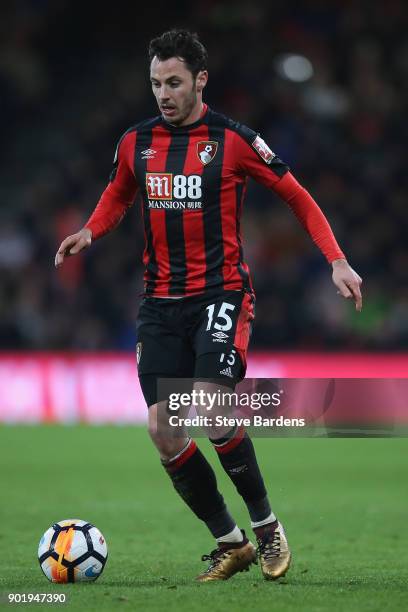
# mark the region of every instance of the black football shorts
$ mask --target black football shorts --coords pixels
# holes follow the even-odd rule
[[[244,378],[246,370],[246,357],[255,309],[255,300],[253,295],[245,291],[233,291],[223,291],[212,297],[206,294],[178,299],[145,297],[142,301],[136,323],[137,331],[137,343],[136,350],[139,378],[141,386],[147,405],[151,406],[161,400],[157,394],[157,382],[159,378],[187,378],[197,380],[210,379],[218,384],[234,388],[237,383]]]

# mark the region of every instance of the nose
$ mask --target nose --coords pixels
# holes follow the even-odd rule
[[[168,90],[166,86],[164,85],[160,88],[159,93],[159,98],[160,102],[164,102],[168,100],[169,99]]]

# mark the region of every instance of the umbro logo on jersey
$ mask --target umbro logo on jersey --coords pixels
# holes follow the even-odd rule
[[[205,165],[209,164],[214,158],[217,152],[218,146],[218,142],[214,141],[201,141],[197,143],[197,154],[200,161]]]
[[[233,378],[233,373],[232,375],[231,367],[228,366],[228,367],[220,371],[220,374],[223,375],[227,376],[231,378]]]
[[[215,332],[212,334],[213,338],[213,342],[220,342],[225,343],[228,341],[226,340],[229,336],[228,335],[221,331],[217,331],[219,332]]]
[[[157,151],[154,150],[149,148],[141,152],[142,158],[143,159],[150,159],[154,158],[154,157],[157,152]]]

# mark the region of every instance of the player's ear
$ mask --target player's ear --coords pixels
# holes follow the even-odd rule
[[[205,86],[206,86],[208,79],[208,72],[206,71],[200,71],[197,76],[196,79],[196,89],[198,93],[201,93]]]

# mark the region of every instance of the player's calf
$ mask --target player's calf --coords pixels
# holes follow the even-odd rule
[[[203,521],[216,539],[234,530],[237,526],[226,508],[224,500],[217,487],[216,477],[212,468],[193,440],[189,439],[185,448],[174,457],[169,460],[162,460],[162,464],[170,478],[176,491],[197,517]]]
[[[234,427],[224,438],[210,439],[217,453],[220,461],[224,469],[234,484],[238,492],[246,503],[251,519],[252,527],[256,526],[265,521],[272,522],[277,518],[272,513],[263,479],[257,461],[253,444],[251,440],[243,427]]]

